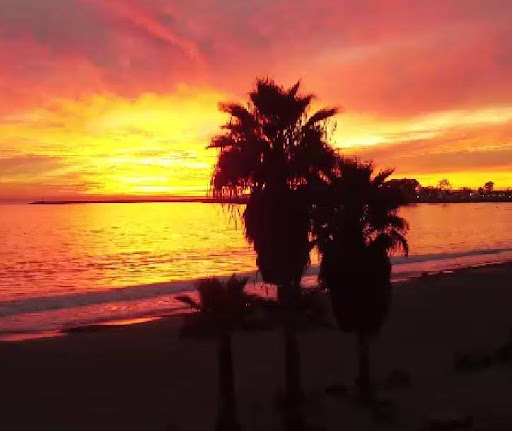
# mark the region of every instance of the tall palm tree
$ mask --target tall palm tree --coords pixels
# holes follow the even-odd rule
[[[308,115],[313,96],[299,94],[300,81],[289,88],[285,88],[268,79],[259,79],[246,104],[232,103],[221,104],[220,109],[230,115],[230,120],[223,127],[223,133],[213,138],[210,146],[220,150],[211,183],[213,195],[219,199],[232,200],[247,199],[247,204],[242,214],[246,238],[253,246],[257,256],[257,264],[264,281],[278,286],[278,298],[287,316],[284,327],[285,344],[285,380],[286,400],[292,406],[303,396],[300,381],[300,362],[293,316],[300,297],[300,280],[309,260],[311,245],[309,236],[310,228],[311,191],[321,183],[323,177],[334,165],[334,154],[325,141],[330,130],[328,120],[336,114],[337,109],[322,109],[312,115]]]
[[[333,311],[339,328],[344,331],[357,333],[358,345],[359,376],[357,380],[362,400],[366,403],[372,400],[372,390],[369,367],[368,336],[377,333],[384,321],[390,305],[391,293],[391,263],[389,255],[392,250],[400,250],[408,254],[408,244],[405,236],[408,229],[408,223],[396,213],[398,208],[406,203],[406,198],[394,182],[386,181],[393,171],[387,170],[375,174],[372,163],[362,163],[355,160],[344,159],[340,157],[328,180],[314,215],[314,232],[321,257],[319,279],[322,285],[329,290]]]
[[[237,417],[236,408],[235,384],[231,333],[235,328],[243,326],[243,319],[246,314],[251,297],[243,291],[247,282],[247,278],[238,278],[234,275],[225,282],[222,282],[216,278],[208,278],[200,281],[197,286],[199,301],[187,295],[178,296],[177,299],[194,308],[198,313],[187,316],[184,328],[184,335],[213,335],[218,337],[218,360],[219,402],[216,431],[239,431],[241,428]]]

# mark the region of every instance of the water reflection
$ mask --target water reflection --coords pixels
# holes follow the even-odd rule
[[[21,299],[27,297],[95,291],[99,288],[143,284],[254,270],[254,255],[243,239],[243,231],[236,228],[218,205],[194,203],[150,203],[144,204],[117,204],[49,206],[3,205],[0,212],[0,236],[3,240],[0,246],[0,301]],[[482,204],[423,204],[404,208],[401,213],[410,221],[411,229],[409,238],[412,255],[455,253],[481,249],[512,247],[512,204]]]

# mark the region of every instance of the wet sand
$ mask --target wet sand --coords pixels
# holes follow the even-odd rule
[[[372,363],[376,382],[381,384],[394,368],[405,370],[411,375],[411,387],[392,390],[381,388],[380,395],[394,402],[399,424],[393,427],[374,420],[368,412],[356,405],[352,397],[334,398],[325,394],[326,386],[342,382],[351,388],[355,374],[354,337],[332,330],[309,331],[300,335],[303,365],[303,378],[307,399],[303,409],[310,422],[327,430],[422,429],[429,417],[447,411],[473,415],[476,424],[488,430],[512,430],[512,366],[500,364],[472,373],[456,373],[453,368],[454,354],[458,352],[488,353],[508,339],[512,328],[512,263],[425,277],[396,286],[392,311],[379,339],[372,344]],[[0,430],[213,430],[216,400],[216,346],[214,342],[178,338],[181,319],[177,316],[130,326],[108,326],[92,331],[80,331],[55,338],[0,344]],[[235,360],[240,419],[245,430],[281,430],[276,400],[281,392],[282,372],[282,348],[279,332],[239,334],[235,335]]]

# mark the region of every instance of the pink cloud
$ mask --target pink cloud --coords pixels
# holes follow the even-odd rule
[[[202,64],[203,60],[202,55],[195,41],[178,34],[172,27],[167,25],[163,22],[151,11],[133,2],[114,0],[107,2],[96,0],[82,0],[94,5],[118,16],[122,19],[126,19],[127,23],[146,32],[149,36],[165,42],[171,46],[176,47],[194,63],[197,65]]]
[[[1,62],[8,79],[20,75],[20,85],[41,87],[47,84],[53,92],[55,76],[62,76],[63,92],[68,91],[72,79],[93,93],[99,87],[130,96],[149,91],[163,92],[171,90],[178,83],[210,83],[225,91],[240,95],[246,92],[256,76],[270,75],[289,82],[301,77],[307,85],[321,97],[345,106],[347,110],[379,112],[390,115],[404,115],[438,109],[508,102],[512,96],[512,11],[510,0],[450,0],[445,2],[370,0],[359,2],[330,0],[306,1],[235,1],[193,0],[186,2],[154,0],[104,1],[94,0],[18,0],[0,0],[0,39],[9,59]],[[64,77],[64,73],[78,62],[88,71],[82,75]],[[38,84],[25,77],[38,71]],[[20,49],[20,41],[30,41],[34,46]],[[90,74],[103,85],[91,84]]]

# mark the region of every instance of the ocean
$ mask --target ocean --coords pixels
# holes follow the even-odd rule
[[[193,291],[194,280],[209,276],[226,276],[235,272],[250,275],[250,289],[266,292],[269,287],[262,284],[256,272],[254,253],[244,240],[242,227],[218,204],[196,203],[131,203],[123,204],[34,205],[18,204],[0,206],[0,336],[49,331],[107,321],[133,319],[176,312],[182,305],[173,298],[178,292]],[[512,203],[469,203],[465,204],[418,204],[403,208],[400,213],[410,222],[410,257],[393,256],[393,280],[398,281],[428,273],[512,260]],[[318,258],[312,255],[312,264],[303,280],[306,285],[314,284]]]

